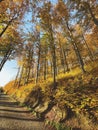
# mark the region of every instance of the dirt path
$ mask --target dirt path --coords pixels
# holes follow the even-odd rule
[[[16,102],[9,97],[9,96],[4,94],[0,94],[0,130],[44,130],[43,126],[43,122],[40,121],[33,116],[26,108],[18,106],[17,102]]]

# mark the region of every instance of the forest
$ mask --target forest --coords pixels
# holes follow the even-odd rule
[[[98,1],[96,0],[0,0],[0,72],[7,61],[13,59],[17,60],[18,67],[18,71],[15,79],[7,84],[4,88],[5,91],[18,101],[20,101],[20,104],[28,106],[38,118],[41,118],[45,120],[46,124],[54,130],[98,130],[98,64]]]

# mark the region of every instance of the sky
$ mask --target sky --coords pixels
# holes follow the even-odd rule
[[[4,66],[0,73],[0,86],[4,86],[5,85],[10,81],[14,79],[17,73],[18,69],[17,62],[14,60],[10,60],[12,61],[7,61]]]
[[[1,72],[0,73],[0,86],[4,87],[2,86],[4,86],[10,81],[14,79],[15,79],[18,69],[17,62],[16,60],[9,60],[11,61],[8,60],[5,64]],[[25,19],[24,19],[26,23],[25,25],[20,27],[20,28],[24,30],[24,32],[27,32],[31,30],[32,25],[28,22],[26,21],[31,20],[31,15],[29,12],[25,17]]]
[[[18,69],[17,62],[14,60],[10,60],[12,61],[7,61],[4,66],[1,72],[0,73],[0,86],[4,86],[5,85],[10,81],[14,79],[15,79],[15,77],[17,73]],[[30,31],[32,29],[32,25],[27,21],[32,19],[32,14],[30,13],[27,14],[24,16],[24,21],[26,22],[25,27],[23,26],[19,27],[22,29],[26,32]],[[56,0],[51,0],[52,3],[56,3],[58,1]]]

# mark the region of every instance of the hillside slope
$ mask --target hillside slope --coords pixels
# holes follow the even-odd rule
[[[40,83],[36,85],[32,82],[24,86],[21,86],[18,88],[14,86],[13,87],[14,81],[11,82],[7,84],[4,88],[5,92],[9,94],[13,97],[18,101],[26,105],[32,109],[32,110],[39,118],[43,118],[48,122],[53,121],[58,122],[62,122],[68,126],[70,126],[74,130],[78,129],[83,130],[98,130],[98,125],[97,127],[98,121],[98,66],[96,63],[95,65],[88,67],[88,72],[84,74],[82,73],[77,69],[64,75],[60,74],[58,77],[57,84],[57,89],[53,91],[52,90],[53,83],[51,78],[46,81],[40,81]]]

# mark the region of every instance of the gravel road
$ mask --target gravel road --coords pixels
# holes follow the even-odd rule
[[[44,127],[44,123],[36,118],[36,117],[33,116],[32,113],[25,108],[18,105],[17,102],[16,102],[9,97],[9,96],[4,94],[0,94],[0,130],[44,130],[43,125]]]

